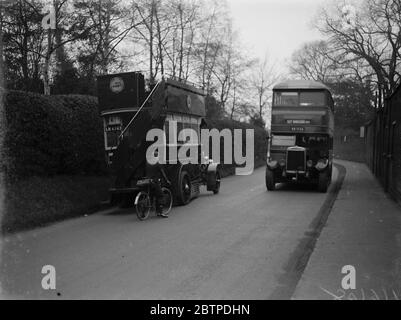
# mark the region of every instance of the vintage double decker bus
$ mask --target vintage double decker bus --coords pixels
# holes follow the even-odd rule
[[[106,160],[116,178],[114,185],[110,190],[112,202],[125,206],[133,205],[135,197],[142,188],[143,184],[151,179],[147,156],[148,148],[154,143],[147,141],[147,134],[153,129],[160,129],[166,133],[166,140],[161,146],[166,148],[164,163],[160,163],[172,194],[175,203],[185,205],[193,198],[197,197],[200,192],[200,186],[204,185],[215,194],[219,192],[220,184],[220,173],[219,164],[210,160],[194,159],[187,161],[178,158],[180,148],[188,144],[179,139],[179,133],[184,129],[190,129],[199,136],[201,128],[205,123],[204,119],[206,114],[205,103],[205,93],[191,84],[169,78],[161,80],[146,93],[144,75],[138,72],[129,72],[117,74],[98,76],[98,91],[99,105],[104,124],[104,135]],[[201,149],[200,144],[192,144],[191,148]],[[170,148],[177,151],[170,157]],[[199,159],[203,156],[198,151]]]
[[[271,129],[269,140],[266,171],[266,188],[271,191],[275,189],[276,183],[287,182],[308,182],[316,184],[319,192],[326,192],[331,181],[333,152],[334,114],[334,102],[329,88],[323,84],[315,81],[293,80],[280,83],[273,88],[273,95]]]

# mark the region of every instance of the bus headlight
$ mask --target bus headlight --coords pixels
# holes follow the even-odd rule
[[[315,167],[318,171],[321,171],[325,169],[328,165],[328,159],[319,159]]]
[[[267,167],[268,165],[269,169],[273,170],[277,168],[278,164],[279,163],[275,160],[268,160],[267,163]]]
[[[312,160],[308,160],[307,163],[307,167],[310,168],[313,166],[313,161]]]
[[[286,163],[285,159],[281,159],[279,162],[279,164],[281,167],[285,167]]]

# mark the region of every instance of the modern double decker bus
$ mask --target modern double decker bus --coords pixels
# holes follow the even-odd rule
[[[269,139],[266,172],[266,186],[269,191],[275,190],[276,183],[291,182],[307,182],[315,184],[320,192],[326,192],[331,182],[333,151],[334,117],[334,102],[329,88],[321,82],[300,80],[292,80],[277,84],[273,89],[273,96],[271,126],[271,133]]]

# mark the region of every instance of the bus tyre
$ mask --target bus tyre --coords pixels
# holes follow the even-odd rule
[[[266,187],[268,191],[274,191],[275,189],[274,172],[268,168],[266,168],[266,172],[265,179]]]
[[[179,176],[178,182],[177,195],[177,201],[179,205],[185,205],[189,203],[191,199],[191,183],[189,175],[186,170],[182,170]]]
[[[318,191],[322,193],[326,193],[330,182],[329,172],[330,172],[329,170],[325,170],[319,173],[318,184]]]
[[[220,173],[221,172],[217,171],[215,177],[216,181],[215,182],[215,186],[213,190],[214,195],[215,194],[218,194],[220,189],[221,179]]]
[[[329,177],[329,185],[332,181],[332,166],[330,166]]]

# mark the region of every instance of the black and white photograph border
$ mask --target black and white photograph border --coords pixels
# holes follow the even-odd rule
[[[401,1],[395,0],[0,0],[0,300],[138,300],[144,302],[143,317],[252,316],[260,306],[251,303],[277,300],[401,300]]]

